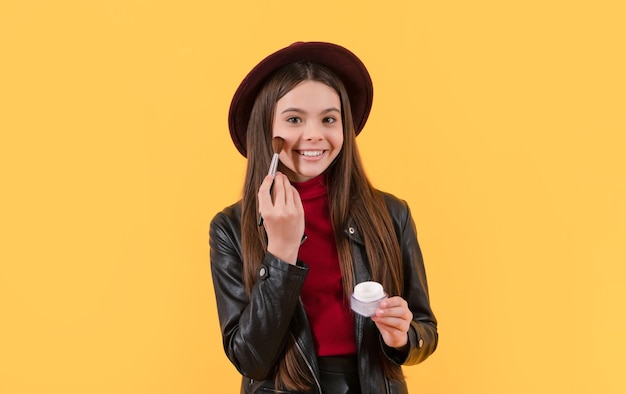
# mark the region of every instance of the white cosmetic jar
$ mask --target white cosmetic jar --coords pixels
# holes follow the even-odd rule
[[[356,285],[351,296],[351,307],[354,312],[366,317],[370,317],[374,315],[379,306],[381,301],[387,297],[380,283],[372,281],[366,281]]]

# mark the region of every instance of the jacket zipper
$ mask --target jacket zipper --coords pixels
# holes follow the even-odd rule
[[[296,347],[304,360],[313,377],[319,393],[322,393],[321,386],[319,381],[312,367],[304,353],[304,352],[301,347],[297,340],[295,341]]]

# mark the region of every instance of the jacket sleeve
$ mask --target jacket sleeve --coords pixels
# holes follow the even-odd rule
[[[275,363],[282,353],[285,345],[292,315],[299,302],[299,295],[308,270],[302,263],[291,265],[267,253],[260,265],[255,284],[249,296],[245,289],[241,251],[239,216],[228,209],[215,216],[211,223],[209,235],[211,271],[224,348],[227,356],[241,374],[253,379],[262,380],[273,376]]]
[[[407,203],[403,201],[398,201],[401,205],[401,210],[395,210],[392,214],[400,244],[404,270],[404,292],[403,297],[407,302],[409,308],[413,314],[413,319],[408,334],[408,349],[401,351],[387,347],[383,342],[383,348],[388,357],[398,364],[413,365],[422,362],[435,351],[438,343],[437,321],[431,308],[428,290],[425,268],[420,247],[418,242],[415,224],[413,220]]]

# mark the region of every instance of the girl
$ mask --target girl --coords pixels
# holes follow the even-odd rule
[[[371,108],[373,91],[369,72],[353,53],[338,45],[320,42],[297,42],[264,58],[244,79],[232,99],[229,117],[229,128],[235,146],[248,160],[242,200],[216,214],[210,225],[210,248],[211,268],[225,352],[242,376],[241,393],[271,392],[292,393],[407,393],[407,388],[400,365],[418,364],[435,351],[438,339],[436,319],[430,307],[424,266],[408,204],[394,196],[374,189],[366,177],[354,139],[364,126]],[[388,295],[371,318],[354,313],[349,306],[354,285],[365,281],[379,281]],[[276,176],[266,175],[273,153],[272,139],[281,136],[284,142],[279,154],[280,162]]]

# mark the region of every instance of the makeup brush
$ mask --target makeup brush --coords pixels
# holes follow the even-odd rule
[[[272,140],[272,148],[274,153],[272,159],[268,173],[270,175],[275,176],[279,160],[279,155],[282,150],[285,140],[281,137],[274,137]]]
[[[272,139],[272,148],[274,153],[271,162],[269,169],[268,174],[274,177],[276,173],[279,161],[279,153],[282,151],[284,143],[285,142],[283,138],[277,136]],[[259,214],[258,226],[263,226],[263,218],[261,214]],[[273,184],[273,180],[270,189],[270,195],[272,194]]]

